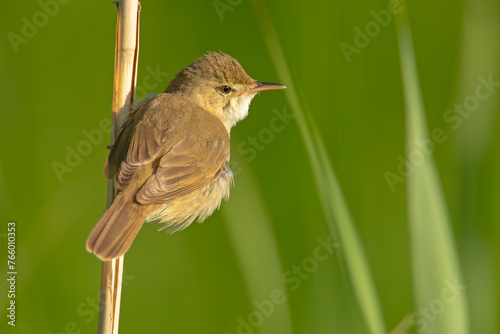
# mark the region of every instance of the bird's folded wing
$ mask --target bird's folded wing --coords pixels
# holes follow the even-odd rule
[[[107,178],[112,179],[116,174],[116,180],[117,188],[121,190],[125,190],[135,174],[140,167],[150,163],[156,159],[162,149],[168,149],[165,145],[167,137],[167,130],[168,122],[159,123],[149,117],[144,116],[156,111],[164,105],[155,102],[158,98],[154,98],[144,105],[132,112],[124,124],[118,137],[110,152],[106,165],[105,172]]]
[[[207,185],[218,177],[229,155],[229,136],[222,123],[215,116],[193,104],[168,94],[160,94],[132,113],[124,125],[120,134],[108,157],[109,163],[108,178],[112,178],[116,173],[116,183],[119,190],[125,190],[134,178],[141,177],[137,184],[136,200],[142,204],[164,203],[191,193]],[[151,175],[138,175],[139,170],[146,171],[143,166],[152,171]],[[189,109],[189,113],[183,112]]]
[[[156,124],[144,118],[145,113],[151,112],[150,102],[145,104],[131,113],[123,125],[114,145],[112,145],[110,153],[106,162],[105,171],[105,175],[107,179],[112,179],[116,176],[117,185],[118,189],[123,190],[127,187],[131,179],[139,167],[154,160],[158,154],[160,148],[164,142],[166,137],[164,128],[158,128]]]
[[[126,156],[121,162],[117,175],[116,181],[118,189],[123,190],[128,186],[139,167],[153,162],[158,157],[166,138],[166,133],[163,129],[159,129],[152,125],[147,125],[142,123],[137,126],[134,136],[130,142]]]
[[[136,195],[136,200],[140,203],[145,205],[159,203],[165,203],[189,194],[206,186],[216,179],[220,174],[225,163],[229,155],[229,139],[203,139],[199,138],[195,139],[186,137],[174,145],[170,151],[159,160],[159,164],[155,174],[148,179]]]

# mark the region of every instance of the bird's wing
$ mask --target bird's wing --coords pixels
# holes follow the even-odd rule
[[[160,159],[156,173],[149,177],[148,179],[136,195],[136,200],[143,205],[159,203],[165,203],[189,194],[206,186],[216,179],[220,174],[229,155],[229,138],[195,139],[186,137],[174,145],[171,150]]]
[[[109,162],[108,178],[112,178],[116,173],[116,182],[118,189],[125,190],[142,166],[151,165],[153,172],[145,181],[141,181],[135,200],[143,204],[164,203],[190,193],[207,185],[218,177],[229,155],[229,136],[223,124],[213,115],[195,105],[190,104],[169,94],[159,94],[132,114],[127,120],[108,158]],[[178,112],[183,110],[190,110],[186,113]]]
[[[108,158],[108,166],[107,177],[112,178],[116,173],[116,182],[118,189],[122,190],[126,189],[138,169],[142,166],[153,162],[158,156],[166,139],[166,130],[150,120],[141,116],[148,110],[146,105],[134,112],[124,125],[117,140],[112,149]]]

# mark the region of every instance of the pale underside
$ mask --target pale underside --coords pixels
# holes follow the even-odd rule
[[[199,223],[203,222],[206,218],[210,216],[214,211],[220,207],[222,198],[228,200],[230,189],[233,184],[233,174],[228,164],[226,163],[218,179],[201,189],[189,195],[172,202],[167,203],[159,210],[152,213],[147,217],[146,222],[164,223],[160,229],[171,233],[185,229],[197,218]]]

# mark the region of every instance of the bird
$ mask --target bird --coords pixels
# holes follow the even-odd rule
[[[230,189],[233,185],[233,174],[229,165],[230,153],[230,133],[235,124],[247,116],[251,101],[259,92],[284,89],[285,85],[257,81],[251,78],[236,59],[223,52],[209,52],[178,72],[163,92],[151,98],[131,113],[124,123],[115,143],[111,148],[105,167],[105,178],[114,180],[118,192],[112,203],[104,212],[91,231],[86,243],[86,249],[104,262],[123,256],[129,249],[145,222],[154,222],[162,224],[160,230],[164,229],[171,233],[185,229],[196,219],[201,223],[220,207],[222,199],[228,200]]]

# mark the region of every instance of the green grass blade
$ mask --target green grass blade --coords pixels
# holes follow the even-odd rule
[[[280,261],[275,237],[264,206],[252,179],[249,173],[239,173],[237,179],[237,186],[232,191],[231,200],[225,204],[223,212],[225,216],[230,237],[252,301],[252,308],[256,309],[255,302],[261,305],[265,299],[270,302],[273,291],[279,290],[286,299],[287,292],[282,277],[283,271]],[[255,319],[248,321],[251,312],[240,315],[243,321],[247,322],[251,329],[255,328],[260,334],[271,333],[281,333],[285,334],[292,333],[289,307],[287,298],[282,304],[280,299],[280,303],[274,303],[264,302],[267,306],[265,312],[259,311],[263,315],[260,326],[255,326]],[[241,162],[242,168],[248,170],[242,159],[237,159],[237,154],[233,154],[232,158]]]
[[[264,3],[259,0],[253,2],[258,20],[267,46],[281,81],[287,85],[286,97],[295,115],[308,153],[323,211],[332,235],[342,247],[343,261],[347,267],[352,286],[367,327],[370,333],[386,333],[382,312],[366,256],[336,176],[330,162],[323,143],[317,131],[311,118],[305,116],[304,111],[281,49],[280,44]]]
[[[431,153],[426,154],[422,147],[423,143],[430,143],[431,138],[427,129],[425,114],[419,83],[412,43],[411,34],[406,13],[402,13],[396,20],[396,25],[400,54],[401,68],[406,110],[406,157],[416,162],[419,154],[418,163],[407,180],[408,217],[410,230],[415,306],[415,322],[418,332],[446,334],[456,334],[467,333],[469,328],[466,299],[457,256],[444,197],[435,162]],[[402,7],[407,8],[405,3]]]
[[[488,202],[483,198],[490,198],[497,203],[499,196],[491,196],[481,186],[484,175],[484,166],[488,158],[488,153],[497,151],[498,147],[493,145],[495,134],[498,130],[499,92],[497,87],[480,98],[477,107],[471,110],[470,117],[464,118],[456,132],[456,142],[455,146],[458,158],[461,163],[458,167],[461,176],[458,191],[458,204],[457,225],[463,228],[462,234],[467,235],[460,244],[464,276],[468,286],[468,297],[472,333],[482,333],[498,331],[498,316],[500,312],[498,296],[498,260],[492,254],[488,233],[484,231],[482,226],[489,223],[495,226],[497,222],[483,214],[486,210],[481,206]],[[480,79],[487,80],[491,77],[496,83],[500,77],[499,61],[500,55],[500,16],[499,3],[488,0],[466,0],[463,12],[463,31],[461,44],[459,77],[456,100],[462,104],[468,99],[475,99],[478,87],[483,89]],[[491,185],[490,189],[497,189],[496,185]],[[486,182],[491,183],[490,176]]]

